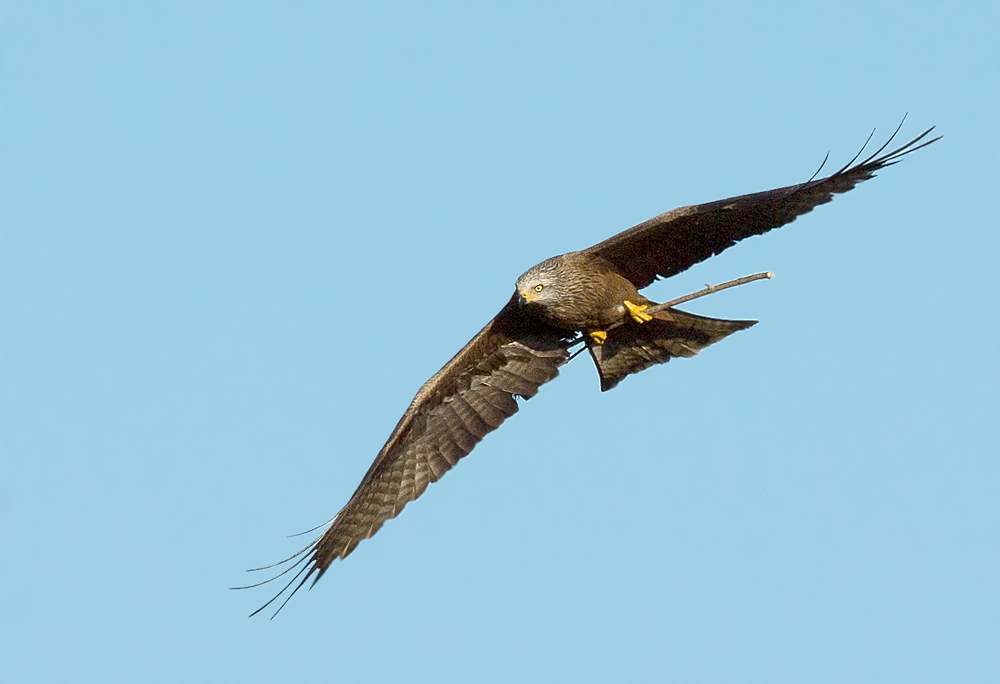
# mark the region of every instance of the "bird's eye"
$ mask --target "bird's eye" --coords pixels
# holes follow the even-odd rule
[[[535,290],[533,291],[540,293],[543,289],[543,285],[541,284],[537,284],[533,289]]]

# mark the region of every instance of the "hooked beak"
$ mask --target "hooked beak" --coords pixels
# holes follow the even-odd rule
[[[524,290],[520,290],[518,294],[519,294],[522,305],[528,303],[539,297],[538,293],[531,292]]]

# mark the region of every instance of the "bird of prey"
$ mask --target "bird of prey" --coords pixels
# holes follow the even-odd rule
[[[602,392],[615,387],[623,378],[675,357],[688,357],[729,335],[757,322],[720,320],[660,307],[638,292],[660,277],[671,277],[747,238],[778,228],[874,176],[876,172],[940,138],[925,140],[934,128],[892,151],[883,153],[900,128],[877,152],[858,162],[864,148],[849,164],[827,177],[801,184],[668,211],[587,249],[556,256],[531,268],[517,279],[514,294],[498,314],[439,371],[421,387],[348,502],[325,527],[317,539],[291,557],[269,568],[299,560],[261,585],[299,568],[280,592],[254,615],[292,588],[278,612],[311,576],[318,582],[334,560],[347,557],[363,539],[367,539],[473,450],[476,444],[518,410],[518,398],[530,399],[571,357],[571,347],[583,342],[597,366]]]

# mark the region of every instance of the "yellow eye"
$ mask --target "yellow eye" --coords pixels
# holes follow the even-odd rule
[[[543,286],[542,284],[538,284],[533,288],[535,292],[539,293],[543,290]]]

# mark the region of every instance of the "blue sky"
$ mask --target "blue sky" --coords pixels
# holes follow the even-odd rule
[[[844,682],[994,681],[1000,668],[1000,577],[996,280],[1000,67],[996,3],[804,3],[504,4],[68,3],[4,3],[0,28],[0,517],[0,660],[10,682],[430,681],[437,682]],[[582,356],[439,483],[273,620],[245,617],[271,594],[225,590],[249,580],[242,570],[279,560],[299,547],[285,536],[323,523],[344,504],[419,386],[501,308],[521,271],[548,256],[588,246],[667,209],[802,181],[830,150],[832,169],[851,158],[875,126],[882,141],[907,111],[904,139],[935,123],[945,139],[780,231],[745,243],[645,293],[659,301],[751,272],[773,270],[777,278],[693,302],[688,311],[761,322],[692,359],[652,369],[601,395],[591,362]]]

